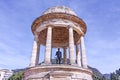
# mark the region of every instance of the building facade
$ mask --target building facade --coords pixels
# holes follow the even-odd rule
[[[87,65],[86,50],[85,52],[84,38],[87,28],[85,23],[82,19],[77,16],[75,12],[74,12],[70,9],[64,6],[56,6],[48,9],[39,17],[34,21],[31,28],[34,35],[34,39],[32,52],[30,64],[28,68],[26,70],[24,74],[24,79],[27,80],[92,80],[92,71],[88,69]],[[53,64],[52,61],[52,48],[62,48],[64,52],[62,64]],[[40,54],[44,54],[44,59],[43,63],[39,64],[39,58]],[[40,47],[41,45],[45,46],[45,53],[40,53]],[[68,50],[68,54],[67,52],[66,50]],[[69,56],[68,58],[66,57]]]
[[[0,69],[0,80],[8,80],[9,77],[13,75],[13,71],[5,69]]]

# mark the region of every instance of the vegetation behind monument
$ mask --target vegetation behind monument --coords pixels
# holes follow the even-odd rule
[[[15,73],[7,80],[23,80],[23,71],[19,71]]]

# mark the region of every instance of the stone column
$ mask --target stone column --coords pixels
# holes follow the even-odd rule
[[[51,51],[52,39],[52,28],[53,27],[49,26],[47,28],[47,34],[46,43],[45,56],[45,64],[51,64]]]
[[[66,51],[66,47],[63,48],[64,52],[63,63],[66,64],[67,64],[67,58]]]
[[[80,45],[78,44],[76,44],[76,56],[77,64],[80,68],[81,66],[81,58],[80,55],[81,57],[80,49]]]
[[[74,42],[73,31],[73,27],[69,26],[69,46],[70,58],[70,64],[75,64],[75,60],[74,51]]]
[[[39,60],[40,54],[40,43],[38,43],[38,47],[37,50],[38,48],[37,52],[37,56],[36,60],[37,66],[39,64]]]
[[[84,42],[84,37],[82,35],[80,39],[81,41],[81,51],[82,55],[81,53],[82,61],[82,66],[83,68],[87,68],[87,63],[86,54]]]
[[[40,45],[38,43],[38,37],[39,36],[35,35],[34,39],[32,52],[30,64],[29,66],[32,67],[37,65],[39,61],[39,55]]]

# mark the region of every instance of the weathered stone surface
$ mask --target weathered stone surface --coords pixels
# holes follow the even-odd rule
[[[56,13],[61,11],[62,13],[73,14],[71,15],[75,15],[77,14],[70,9],[64,6],[54,6],[56,7],[52,7],[46,10],[43,14],[44,15],[45,14],[52,13]]]
[[[73,11],[68,8],[64,7],[56,6],[58,7],[53,7],[44,12],[42,16],[39,17],[33,22],[32,27],[32,31],[35,36],[35,41],[34,41],[32,53],[30,65],[28,69],[24,72],[24,79],[27,80],[92,80],[92,73],[87,67],[87,62],[85,48],[83,35],[84,36],[86,32],[86,25],[83,20],[78,17],[77,16]],[[52,48],[56,47],[54,48],[59,47],[64,48],[64,55],[63,64],[52,64],[51,61]],[[38,63],[39,59],[39,45],[41,45],[45,46],[45,53],[41,53],[44,54],[45,54],[43,64],[42,62],[39,66]],[[68,52],[69,56],[68,60],[66,57],[68,56],[66,53],[66,49],[65,49],[66,47],[69,51]],[[77,46],[75,52],[75,45]],[[79,44],[80,46],[78,46]],[[81,47],[81,50],[80,48]],[[67,62],[68,61],[70,62]]]
[[[45,62],[44,60],[45,64],[51,64],[51,51],[52,39],[52,28],[53,27],[49,26],[47,32],[46,47],[45,54]]]
[[[44,66],[46,65],[43,65],[39,66],[27,69],[24,74],[25,74],[26,78],[25,76],[25,80],[34,79],[38,79],[36,78],[41,79],[43,79],[48,80],[46,79],[54,80],[63,79],[66,80],[64,79],[71,80],[75,80],[73,79],[77,80],[84,79],[88,80],[92,80],[92,72],[88,69],[86,69],[79,67],[68,65],[50,65]]]
[[[30,67],[32,67],[38,64],[39,58],[39,54],[40,46],[36,40],[34,39],[32,52],[30,63]]]

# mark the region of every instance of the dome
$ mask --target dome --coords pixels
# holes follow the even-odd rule
[[[52,7],[46,10],[43,14],[44,16],[44,14],[55,13],[65,13],[73,15],[77,16],[75,15],[77,14],[70,9],[64,6],[54,6],[56,7]]]

